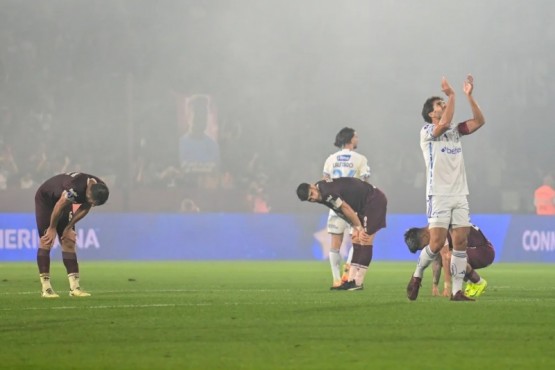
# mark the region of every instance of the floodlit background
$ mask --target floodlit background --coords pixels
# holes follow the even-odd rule
[[[427,1],[398,0],[352,1],[322,0],[228,1],[66,0],[34,1],[0,0],[0,211],[32,211],[34,190],[48,177],[62,171],[84,171],[105,178],[112,190],[110,202],[98,211],[223,212],[297,212],[313,208],[297,201],[294,191],[298,183],[320,180],[324,159],[334,150],[334,135],[345,125],[356,129],[360,137],[359,151],[367,156],[373,172],[371,182],[386,191],[390,213],[424,213],[424,166],[419,144],[422,104],[428,96],[441,94],[440,79],[445,74],[458,93],[456,121],[471,117],[461,87],[467,72],[475,76],[475,96],[486,116],[486,127],[464,140],[472,213],[533,213],[533,192],[547,172],[555,170],[553,142],[555,129],[552,99],[555,94],[555,3],[549,0]]]

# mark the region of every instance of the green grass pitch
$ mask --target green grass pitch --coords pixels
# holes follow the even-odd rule
[[[52,260],[52,283],[60,298],[52,300],[40,299],[36,266],[32,263],[0,263],[0,369],[350,369],[555,369],[555,266],[548,264],[496,264],[480,271],[490,284],[486,293],[475,302],[455,302],[431,296],[430,271],[426,275],[418,300],[410,303],[404,293],[415,264],[373,261],[362,292],[329,291],[330,275],[328,262],[249,261],[245,262],[174,261],[170,262],[101,262],[81,261],[81,284],[94,295],[88,298],[68,297],[68,284],[61,261]]]

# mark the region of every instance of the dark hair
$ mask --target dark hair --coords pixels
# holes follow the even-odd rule
[[[434,109],[434,102],[438,100],[442,100],[440,97],[436,96],[432,96],[426,100],[423,106],[422,113],[423,118],[425,122],[432,123],[432,121],[429,115]]]
[[[355,132],[354,128],[345,127],[342,129],[337,133],[334,145],[339,148],[342,148],[351,141],[354,136]]]
[[[306,183],[302,183],[297,187],[297,191],[296,191],[298,198],[302,201],[306,201],[309,199],[310,189],[310,184]]]
[[[404,239],[407,246],[411,253],[415,253],[420,249],[421,241],[422,230],[423,229],[414,227],[407,230],[404,235]]]
[[[91,193],[92,197],[97,205],[101,205],[105,203],[107,200],[109,196],[109,192],[108,188],[105,184],[101,183],[91,184]]]

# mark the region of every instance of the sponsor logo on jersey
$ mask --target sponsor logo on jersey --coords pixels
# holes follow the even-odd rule
[[[351,159],[351,155],[349,154],[342,154],[337,156],[337,161],[349,161]]]
[[[460,153],[462,152],[462,148],[453,148],[443,147],[441,150],[442,153],[451,154],[455,155]]]
[[[72,188],[66,191],[66,198],[71,201],[74,203],[78,195],[76,191]]]

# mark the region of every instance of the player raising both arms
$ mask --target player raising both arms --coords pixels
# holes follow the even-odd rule
[[[467,259],[467,238],[471,224],[468,200],[468,188],[461,140],[463,136],[472,134],[486,123],[480,108],[473,97],[474,79],[468,74],[463,84],[463,90],[469,103],[473,117],[456,125],[452,125],[455,108],[455,93],[445,77],[441,82],[441,88],[447,97],[447,102],[436,96],[428,97],[423,106],[422,115],[426,123],[420,131],[420,143],[426,167],[426,180],[427,214],[430,236],[429,245],[420,253],[417,265],[406,288],[408,300],[417,300],[424,270],[432,263],[445,243],[449,228],[453,241],[453,249],[450,263],[453,279],[451,301],[469,301],[462,291],[463,280],[466,273]]]

